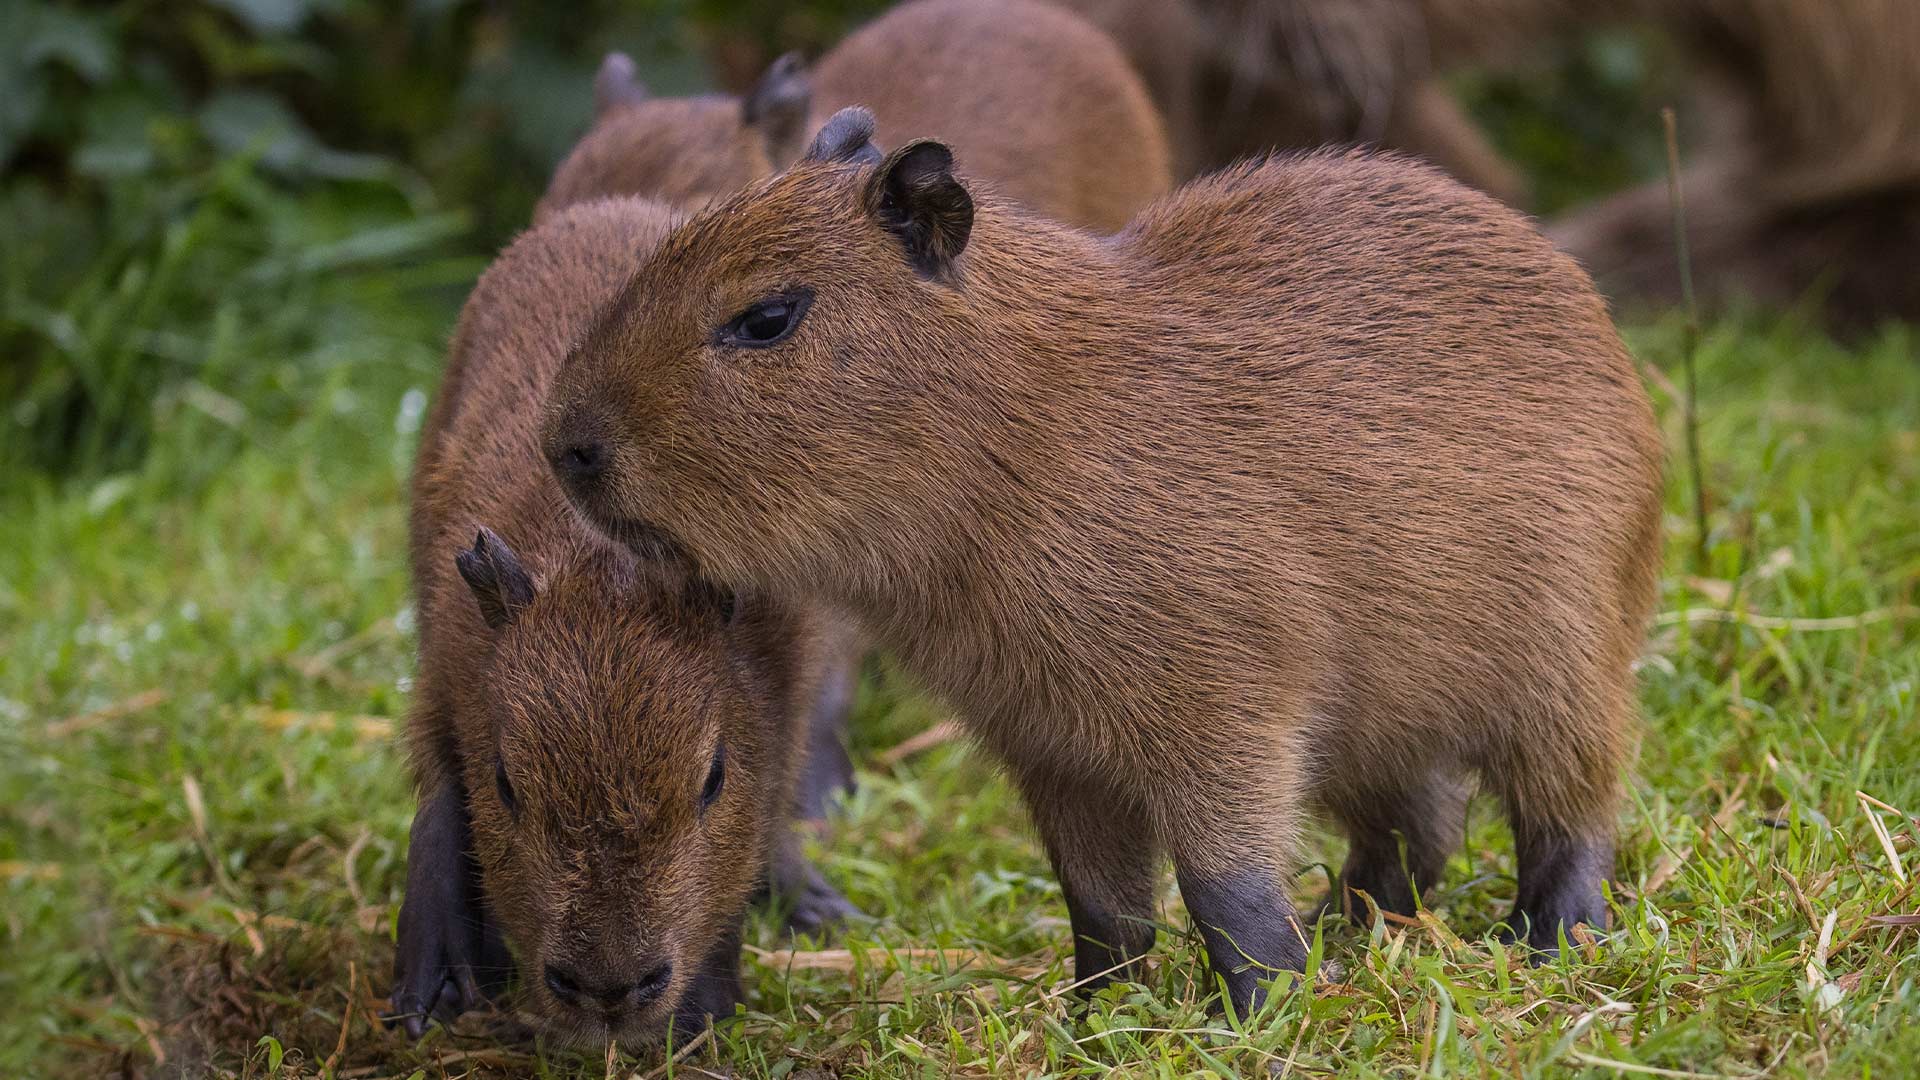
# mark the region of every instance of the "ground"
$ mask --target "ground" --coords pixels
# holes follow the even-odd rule
[[[407,704],[414,641],[405,565],[405,475],[450,316],[448,283],[394,275],[390,311],[350,332],[353,361],[332,366],[285,416],[191,400],[141,469],[80,482],[23,478],[0,491],[0,1075],[469,1076],[1098,1074],[1640,1076],[1913,1076],[1920,1065],[1920,724],[1920,339],[1899,326],[1838,346],[1790,314],[1713,323],[1700,346],[1698,402],[1710,520],[1700,564],[1678,396],[1682,334],[1676,317],[1635,318],[1626,325],[1670,437],[1667,574],[1641,675],[1647,734],[1623,814],[1612,932],[1557,962],[1534,968],[1485,939],[1514,892],[1510,840],[1486,806],[1419,921],[1323,927],[1308,985],[1281,991],[1261,1015],[1234,1019],[1210,1009],[1197,946],[1169,883],[1161,940],[1144,985],[1111,989],[1085,1008],[1061,990],[1071,966],[1063,902],[1015,797],[984,757],[958,742],[890,753],[942,717],[877,667],[862,690],[855,737],[861,784],[813,849],[827,872],[875,920],[821,941],[786,942],[765,915],[750,923],[749,1011],[674,1064],[645,1046],[582,1058],[537,1042],[508,1013],[474,1017],[414,1044],[380,1026],[412,804],[394,732]],[[1340,843],[1318,833],[1297,892],[1318,895]]]

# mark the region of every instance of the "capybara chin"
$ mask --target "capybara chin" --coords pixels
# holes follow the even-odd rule
[[[852,910],[801,857],[789,826],[821,673],[836,632],[810,611],[714,588],[679,559],[637,557],[579,520],[547,468],[537,433],[546,390],[573,340],[677,218],[660,204],[627,198],[582,203],[518,238],[487,270],[462,313],[442,391],[423,433],[411,516],[421,638],[419,682],[407,730],[421,800],[409,847],[407,891],[398,926],[393,1009],[417,1035],[430,1017],[448,1018],[503,982],[517,957],[532,1008],[565,1040],[631,1042],[673,1025],[684,1037],[738,1002],[740,930],[746,905],[763,883],[791,904],[791,924],[810,930]]]
[[[1646,394],[1589,280],[1519,215],[1421,165],[1389,156],[1317,154],[1248,164],[1180,188],[1109,240],[1061,228],[971,191],[942,144],[914,142],[880,158],[849,109],[790,171],[692,219],[664,242],[575,349],[554,388],[545,446],[556,462],[585,454],[597,467],[563,473],[577,506],[611,532],[645,527],[669,535],[719,581],[817,597],[851,611],[1004,760],[1030,806],[1070,907],[1080,977],[1121,969],[1147,948],[1160,859],[1171,855],[1185,902],[1234,1001],[1251,1002],[1265,973],[1303,967],[1306,939],[1285,892],[1302,815],[1323,808],[1353,839],[1341,884],[1407,913],[1461,838],[1461,775],[1474,774],[1502,799],[1517,839],[1519,889],[1510,925],[1528,944],[1551,951],[1565,926],[1604,923],[1619,781],[1638,744],[1633,664],[1655,592],[1662,450]]]

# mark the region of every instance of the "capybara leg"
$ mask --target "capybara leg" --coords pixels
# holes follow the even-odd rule
[[[1266,998],[1262,983],[1284,971],[1303,972],[1307,956],[1307,941],[1301,920],[1283,889],[1280,863],[1250,858],[1242,867],[1222,874],[1182,866],[1176,854],[1176,872],[1186,906],[1207,947],[1212,972],[1224,983],[1228,999],[1242,1016],[1259,1008]]]
[[[1134,978],[1137,960],[1152,947],[1155,935],[1153,921],[1161,856],[1146,814],[1115,795],[1037,776],[1024,778],[1021,785],[1061,886],[1068,907],[1075,948],[1075,981],[1088,994],[1116,980]]]
[[[422,800],[410,830],[406,894],[398,921],[390,1020],[401,1023],[411,1037],[420,1038],[429,1019],[449,1021],[504,984],[511,963],[497,928],[488,914],[471,850],[469,821],[459,786],[448,781]]]
[[[800,837],[790,827],[776,843],[769,865],[767,887],[773,901],[785,909],[785,927],[792,933],[817,933],[829,927],[862,914],[842,893],[827,882],[818,869],[802,852]]]
[[[1611,833],[1574,834],[1562,829],[1516,819],[1514,826],[1518,868],[1518,894],[1506,936],[1507,940],[1522,940],[1544,959],[1558,952],[1561,932],[1582,923],[1604,930],[1609,920],[1602,887],[1612,874],[1613,848]]]
[[[1178,787],[1162,793],[1164,829],[1185,904],[1207,947],[1212,972],[1224,984],[1228,1000],[1240,1015],[1248,1015],[1265,1001],[1264,983],[1285,972],[1304,972],[1308,949],[1306,930],[1284,887],[1292,868],[1292,839],[1300,818],[1297,799],[1305,787],[1297,769],[1303,755],[1275,751],[1263,731],[1267,724],[1243,718],[1237,723],[1223,723],[1205,763],[1191,762]],[[1244,733],[1240,739],[1229,738],[1235,728]],[[1281,730],[1300,730],[1290,723]]]
[[[1539,950],[1537,960],[1556,954],[1561,933],[1581,923],[1603,930],[1609,922],[1603,889],[1613,870],[1613,842],[1621,771],[1631,758],[1636,742],[1636,715],[1631,681],[1624,683],[1610,701],[1596,700],[1572,705],[1565,714],[1538,717],[1529,736],[1515,741],[1505,756],[1483,772],[1483,780],[1500,790],[1515,840],[1518,888],[1507,936]]]
[[[1336,813],[1345,825],[1350,839],[1349,851],[1328,903],[1359,923],[1365,921],[1369,912],[1358,893],[1363,892],[1382,910],[1405,916],[1415,915],[1419,897],[1438,882],[1449,855],[1461,844],[1470,786],[1455,777],[1436,773],[1424,783],[1399,790],[1369,790],[1344,793]]]
[[[835,797],[854,788],[854,769],[846,748],[846,733],[858,681],[860,656],[850,649],[828,660],[823,667],[819,689],[809,715],[805,758],[795,791],[796,811],[802,819],[824,820]]]
[[[741,933],[737,926],[722,937],[701,963],[672,1018],[670,1035],[673,1043],[683,1045],[698,1035],[707,1025],[710,1019],[717,1021],[729,1019],[734,1015],[735,1006],[745,1000],[740,975]]]

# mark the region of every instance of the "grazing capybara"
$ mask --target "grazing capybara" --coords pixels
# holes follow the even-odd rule
[[[789,825],[823,666],[832,661],[837,632],[808,611],[714,588],[669,559],[638,559],[579,520],[545,465],[536,433],[547,388],[567,351],[642,255],[673,228],[674,212],[644,199],[618,198],[573,206],[515,241],[482,276],[458,323],[443,389],[423,434],[414,482],[412,549],[421,634],[419,676],[408,734],[421,802],[412,832],[391,1006],[412,1031],[471,1006],[509,973],[511,944],[536,1010],[566,1039],[632,1039],[673,1024],[684,1033],[739,1001],[740,929],[746,903],[763,882],[793,903],[793,923],[809,929],[852,910],[800,855]]]
[[[864,103],[877,112],[881,138],[936,131],[965,153],[974,174],[1002,195],[1065,222],[1107,232],[1123,226],[1141,206],[1171,187],[1170,158],[1162,123],[1136,72],[1110,38],[1084,20],[1041,0],[916,0],[893,9],[848,36],[807,72],[793,54],[777,60],[747,96],[649,98],[624,56],[610,56],[596,84],[596,124],[558,169],[535,220],[577,198],[578,191],[642,194],[694,209],[791,164],[821,120],[841,107]]]
[[[1521,216],[1417,163],[1389,156],[1317,154],[1247,164],[1180,188],[1107,240],[1056,225],[968,186],[945,145],[914,141],[881,158],[857,109],[836,116],[793,169],[692,219],[666,239],[575,348],[553,389],[545,448],[580,510],[630,547],[682,551],[717,582],[816,600],[850,612],[1005,762],[1031,808],[1068,900],[1081,978],[1123,967],[1149,946],[1158,867],[1170,853],[1187,907],[1234,1002],[1251,1003],[1266,972],[1303,967],[1307,941],[1285,891],[1304,814],[1325,809],[1353,838],[1341,882],[1405,913],[1461,839],[1462,778],[1474,775],[1501,798],[1517,839],[1519,888],[1510,925],[1530,946],[1551,951],[1565,926],[1605,923],[1619,778],[1637,746],[1634,662],[1655,594],[1662,450],[1647,396],[1591,282]]]

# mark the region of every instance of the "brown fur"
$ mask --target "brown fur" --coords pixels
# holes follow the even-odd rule
[[[588,443],[611,455],[605,475],[573,488],[578,506],[615,536],[671,534],[718,579],[839,604],[959,712],[1014,773],[1064,881],[1085,976],[1139,952],[1161,852],[1172,854],[1187,902],[1236,998],[1255,993],[1232,948],[1275,966],[1299,966],[1305,951],[1278,883],[1292,870],[1294,832],[1309,806],[1325,807],[1355,838],[1345,880],[1404,910],[1460,839],[1461,774],[1473,773],[1502,797],[1519,839],[1521,889],[1515,916],[1548,948],[1561,922],[1602,921],[1619,775],[1638,739],[1632,665],[1655,594],[1661,443],[1636,372],[1587,278],[1520,216],[1405,159],[1321,155],[1249,165],[1185,186],[1104,242],[979,196],[964,230],[964,192],[923,143],[874,168],[811,159],[696,218],[668,239],[576,351],[553,391],[548,453]],[[802,287],[815,297],[791,338],[761,352],[715,345],[714,328],[765,295]]]
[[[624,197],[572,207],[516,240],[483,275],[461,316],[444,385],[423,436],[414,481],[412,547],[421,635],[419,682],[408,734],[425,815],[440,791],[463,791],[486,905],[522,961],[534,1002],[563,1035],[598,1040],[655,1030],[678,1011],[683,1031],[704,1012],[729,1013],[736,996],[739,919],[770,862],[795,859],[786,829],[823,647],[830,639],[811,618],[775,604],[751,601],[733,618],[683,570],[641,562],[578,521],[545,467],[536,438],[541,404],[568,346],[676,218],[659,204]],[[483,526],[498,532],[534,579],[534,597],[496,628],[454,563]],[[663,958],[672,963],[672,980],[654,1004],[606,1014],[560,1009],[542,974],[556,968],[586,986],[633,982]],[[702,811],[698,801],[717,747],[725,747],[725,780],[712,806]],[[424,916],[403,924],[400,984],[418,933]],[[411,859],[433,858],[417,838]]]
[[[1190,162],[1218,164],[1272,147],[1359,139],[1423,154],[1456,176],[1510,202],[1525,197],[1519,177],[1450,99],[1437,77],[1470,66],[1506,67],[1535,61],[1578,32],[1605,25],[1648,24],[1667,30],[1683,49],[1701,93],[1682,121],[1699,146],[1688,180],[1695,212],[1696,274],[1708,294],[1744,293],[1777,304],[1816,288],[1845,322],[1920,313],[1920,263],[1920,76],[1920,21],[1907,0],[1098,0],[1062,0],[1113,33],[1148,75],[1176,136],[1197,149]],[[1663,180],[1566,217],[1553,234],[1613,292],[1671,302],[1678,293]],[[1178,35],[1157,29],[1177,18],[1187,27]]]
[[[765,119],[749,124],[747,102],[728,96],[649,100],[610,107],[558,170],[536,220],[587,192],[642,194],[694,209],[790,163],[802,147],[802,137],[840,107],[863,103],[876,111],[882,140],[936,132],[964,151],[974,175],[1015,201],[1065,222],[1105,231],[1118,229],[1145,203],[1171,187],[1169,155],[1162,123],[1139,78],[1111,40],[1080,18],[1037,0],[916,0],[893,9],[849,36],[821,59],[811,74],[813,114],[804,124],[783,119],[772,134]]]

